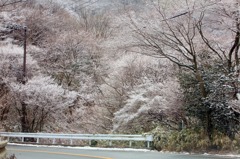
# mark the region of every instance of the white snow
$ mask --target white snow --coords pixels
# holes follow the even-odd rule
[[[127,151],[134,152],[132,151],[139,152],[154,152],[151,150],[146,149],[142,149],[126,148],[109,148],[93,147],[87,146],[83,147],[79,147],[63,146],[56,146],[40,145],[36,145],[26,144],[22,144],[8,143],[8,145],[21,146],[37,147],[41,147],[48,148],[46,147],[59,148],[75,149],[86,150],[99,150],[103,151],[101,150],[106,151]]]

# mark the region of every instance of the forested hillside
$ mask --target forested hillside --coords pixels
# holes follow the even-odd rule
[[[155,133],[154,147],[160,149],[183,151],[212,149],[223,150],[236,150],[240,149],[239,132],[240,101],[239,86],[239,55],[240,33],[239,0],[151,0],[147,1],[139,0],[99,0],[81,1],[73,0],[69,1],[27,0],[0,0],[0,126],[3,131],[40,132],[86,133],[129,133],[134,134]],[[24,46],[26,46],[26,66],[24,62]]]

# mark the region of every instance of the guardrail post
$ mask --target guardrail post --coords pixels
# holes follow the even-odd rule
[[[24,138],[23,136],[21,141],[24,142]]]
[[[147,148],[149,149],[151,145],[152,140],[153,142],[153,137],[154,136],[150,135],[145,136],[147,137]]]
[[[73,145],[73,140],[71,138],[70,143],[70,145]]]
[[[91,146],[91,140],[89,140],[89,146]]]
[[[132,141],[129,141],[129,147],[132,147]]]
[[[55,138],[54,138],[52,143],[55,144],[56,140]]]
[[[110,148],[112,145],[112,141],[110,139],[109,144]]]
[[[38,137],[36,143],[39,144],[39,139]]]

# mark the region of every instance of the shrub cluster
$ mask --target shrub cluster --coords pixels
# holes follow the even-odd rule
[[[204,152],[215,151],[219,152],[224,151],[224,152],[229,151],[238,151],[240,147],[239,140],[237,136],[236,138],[232,140],[227,136],[223,134],[218,132],[214,132],[213,139],[213,141],[210,141],[207,136],[203,129],[184,129],[180,131],[159,131],[155,132],[154,137],[153,148],[160,151],[171,151],[184,152],[182,151],[189,152]]]

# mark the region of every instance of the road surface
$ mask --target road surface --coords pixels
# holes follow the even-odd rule
[[[67,148],[63,148],[43,147],[39,147],[19,146],[7,146],[8,155],[9,154],[15,154],[17,158],[18,159],[237,159],[239,157],[222,157],[218,156],[200,155],[192,155],[172,153],[165,153],[148,151],[144,152],[140,151],[140,152],[135,151],[107,150],[91,150],[81,149],[73,148],[75,149]]]

